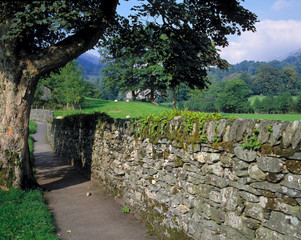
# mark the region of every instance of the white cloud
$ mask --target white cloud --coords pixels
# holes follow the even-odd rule
[[[280,0],[276,1],[272,6],[272,9],[278,11],[283,11],[283,9],[294,8],[301,5],[301,4],[300,0]]]
[[[246,60],[265,61],[272,60],[276,58],[286,54],[297,49],[301,48],[301,21],[289,20],[282,20],[276,21],[268,20],[264,20],[256,24],[257,32],[254,33],[250,32],[245,32],[235,41],[230,42],[229,46],[221,50],[221,56],[225,59],[230,63],[237,63]]]

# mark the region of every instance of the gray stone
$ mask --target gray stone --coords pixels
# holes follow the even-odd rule
[[[223,141],[226,142],[230,142],[230,136],[231,126],[229,125],[227,125],[225,129],[225,132],[223,137]]]
[[[224,153],[225,154],[220,155],[220,161],[222,162],[222,166],[225,167],[230,168],[228,167],[233,167],[234,163],[233,157],[232,159],[229,155],[228,157],[228,154]]]
[[[292,159],[297,160],[301,160],[301,152],[295,152],[297,153],[293,153],[295,154],[291,157],[289,158]]]
[[[256,151],[244,149],[240,146],[242,145],[239,145],[234,148],[234,152],[238,158],[242,160],[247,162],[251,162],[255,160],[257,155],[256,152]]]
[[[221,193],[216,191],[210,191],[209,194],[209,199],[213,201],[213,202],[220,203],[221,203]]]
[[[294,135],[293,133],[292,142],[292,148],[295,149],[298,147],[301,141],[301,124],[299,120],[298,122],[298,128],[297,126]]]
[[[176,209],[182,214],[184,214],[190,211],[190,210],[186,205],[180,204],[182,205],[179,205]]]
[[[260,227],[256,232],[256,239],[263,240],[270,240],[268,239],[275,240],[285,240],[287,239],[284,235],[280,234],[277,232],[264,227]]]
[[[212,143],[214,141],[215,133],[215,127],[217,123],[216,121],[210,121],[207,126],[207,128],[206,135],[209,142],[210,143]]]
[[[235,171],[240,170],[247,170],[249,166],[249,164],[243,161],[235,161],[234,168]]]
[[[270,145],[272,146],[276,145],[280,143],[280,138],[281,140],[283,130],[284,130],[289,123],[290,122],[281,122],[283,123],[276,124],[272,126],[273,130],[273,131],[270,136],[269,141]]]
[[[256,163],[251,163],[249,166],[248,171],[248,175],[249,173],[250,177],[256,180],[265,180],[266,178],[265,173],[261,171]]]
[[[270,157],[266,157],[262,156],[257,158],[258,167],[263,171],[268,172],[277,173],[281,172],[283,168],[283,164],[281,160],[278,158]]]
[[[239,191],[238,194],[240,196],[244,199],[249,202],[253,202],[257,203],[259,202],[259,198],[255,195],[244,191]]]
[[[295,146],[295,147],[299,144],[296,142],[300,141],[300,136],[297,130],[299,127],[299,131],[301,131],[300,128],[300,122],[298,121],[294,121],[288,125],[283,133],[283,145],[285,148],[289,147],[292,143],[293,137],[295,134],[297,135],[295,141],[296,139]]]
[[[216,136],[220,138],[222,137],[224,130],[226,126],[229,121],[229,120],[222,119],[221,121],[220,119],[220,122],[217,128],[216,129]]]
[[[229,182],[228,180],[214,175],[209,174],[211,175],[207,175],[205,178],[206,183],[220,188],[226,188],[224,187],[228,186]]]
[[[301,233],[300,222],[297,217],[291,216],[289,216],[283,213],[273,211],[271,214],[270,219],[265,223],[263,223],[263,226],[267,228],[271,229],[285,235],[288,239],[293,237],[297,239],[301,239]]]
[[[260,204],[256,203],[252,203],[246,202],[245,206],[245,210],[244,212],[245,216],[251,217],[252,218],[257,219],[261,221],[264,220],[264,214],[263,209]]]
[[[224,208],[230,211],[234,211],[237,207],[240,203],[241,205],[241,199],[238,193],[238,190],[232,187],[226,187],[228,188],[223,188],[221,191],[221,203]]]
[[[285,186],[289,188],[295,189],[301,191],[301,175],[296,175],[289,173],[291,174],[287,174],[284,179],[281,183],[281,185]]]

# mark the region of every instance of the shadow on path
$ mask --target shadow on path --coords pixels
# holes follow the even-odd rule
[[[99,186],[85,178],[69,165],[68,165],[54,153],[46,140],[46,126],[42,123],[38,123],[38,128],[37,133],[32,136],[36,139],[34,151],[36,175],[39,184],[48,191],[45,192],[44,196],[54,216],[55,223],[58,229],[58,234],[62,239],[83,240],[132,240],[157,239],[148,235],[146,229],[133,215],[129,214],[121,213],[121,206],[117,203],[109,196],[103,194]],[[91,195],[87,196],[88,191]]]

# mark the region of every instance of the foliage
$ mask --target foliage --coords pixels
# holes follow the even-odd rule
[[[51,214],[46,205],[43,199],[42,193],[40,190],[28,191],[22,191],[17,189],[13,189],[8,191],[0,191],[0,233],[1,239],[22,239],[45,240],[58,239],[55,235],[55,227],[54,227]]]
[[[86,82],[84,79],[83,71],[78,65],[77,61],[72,61],[64,67],[59,69],[57,73],[52,72],[49,77],[45,78],[41,80],[38,87],[38,91],[36,91],[36,100],[34,104],[44,103],[49,104],[53,103],[55,107],[69,106],[74,109],[84,100],[84,95],[94,95],[99,96],[100,92],[97,92],[96,87],[92,87],[92,85]],[[45,87],[50,90],[50,94],[44,96],[43,90]]]
[[[122,213],[129,213],[130,211],[130,207],[126,206],[124,206],[121,210]]]
[[[251,31],[255,31],[254,25],[257,19],[256,15],[243,8],[238,1],[232,0],[222,1],[191,1],[177,2],[173,0],[163,1],[148,1],[142,3],[140,7],[135,7],[137,14],[132,17],[131,21],[121,18],[118,32],[119,40],[115,46],[111,47],[110,53],[115,60],[119,58],[118,54],[124,46],[131,52],[125,57],[129,60],[136,58],[141,59],[141,53],[143,56],[143,50],[148,49],[152,56],[151,59],[146,61],[148,66],[158,66],[163,67],[163,77],[161,87],[169,87],[173,92],[174,97],[173,99],[175,108],[176,93],[180,83],[185,83],[188,87],[202,89],[208,86],[207,71],[208,67],[215,66],[225,69],[228,65],[227,62],[221,59],[215,46],[227,46],[228,42],[226,36],[230,34],[240,33],[247,30]],[[162,21],[154,21],[145,26],[142,20],[149,16]],[[134,69],[130,67],[132,75]],[[146,60],[147,56],[142,58]],[[136,76],[135,80],[139,80]],[[143,65],[138,62],[138,65]]]
[[[248,112],[249,108],[248,96],[249,92],[247,88],[247,84],[242,80],[238,80],[234,79],[226,82],[225,88],[224,88],[223,92],[218,95],[218,99],[217,99],[220,111],[225,112]]]
[[[33,155],[34,143],[34,138],[30,135],[36,133],[37,129],[37,123],[36,123],[32,121],[30,121],[29,124],[29,134],[30,134],[28,138],[29,150],[30,154],[30,158],[33,159]]]
[[[253,133],[253,136],[247,135],[246,138],[246,142],[242,144],[242,147],[250,150],[256,150],[254,151],[260,150],[261,146],[261,143],[256,140],[258,140],[258,136],[260,132],[260,130],[259,129],[255,129]]]
[[[112,90],[116,88],[124,92],[132,91],[133,100],[135,101],[138,94],[149,89],[149,93],[145,97],[152,102],[156,99],[156,92],[164,95],[167,87],[165,82],[170,78],[166,75],[163,75],[163,68],[158,60],[158,54],[153,43],[158,37],[150,27],[150,25],[144,26],[131,26],[128,21],[124,20],[122,23],[122,29],[117,32],[113,37],[105,41],[102,41],[102,47],[100,50],[100,54],[104,57],[103,62],[108,66],[102,69],[103,76],[102,81],[105,84],[106,88]]]
[[[206,135],[202,133],[205,123],[211,120],[218,120],[224,118],[221,115],[213,113],[214,114],[209,114],[198,112],[194,112],[186,110],[178,110],[174,109],[170,111],[165,111],[160,114],[150,114],[142,116],[135,120],[136,128],[136,135],[142,136],[145,131],[152,137],[155,137],[161,134],[168,134],[169,131],[165,129],[170,121],[174,121],[175,117],[180,117],[181,125],[184,128],[174,129],[179,137],[181,132],[187,135],[193,132],[193,135],[198,134],[196,139],[194,135],[195,142],[208,142]],[[195,127],[197,131],[193,131]]]
[[[57,43],[59,41],[68,37],[70,33],[74,34],[88,28],[98,28],[100,23],[104,24],[104,20],[110,19],[114,14],[114,9],[112,6],[117,3],[113,1],[109,4],[104,1],[64,1],[25,1],[19,2],[13,1],[2,1],[0,9],[0,24],[8,20],[10,24],[5,34],[2,34],[0,40],[5,41],[17,38],[27,49],[31,49],[34,51],[39,51]]]

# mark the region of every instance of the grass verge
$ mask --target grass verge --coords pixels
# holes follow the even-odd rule
[[[56,229],[53,223],[52,216],[43,198],[43,192],[40,190],[31,190],[25,191],[18,189],[13,189],[6,191],[0,190],[0,239],[15,240],[23,239],[38,240],[55,240],[59,239],[55,234]],[[37,128],[37,123],[30,121],[29,130],[30,134],[36,133]],[[30,155],[33,156],[33,152],[34,140],[32,136],[29,136],[28,142],[29,142]]]
[[[42,191],[38,190],[23,191],[18,189],[12,189],[7,191],[0,190],[0,239],[8,239],[15,240],[20,239],[43,240],[51,240],[58,239],[54,233],[55,232],[55,228],[53,224],[52,216],[45,203],[43,199],[43,195]]]

